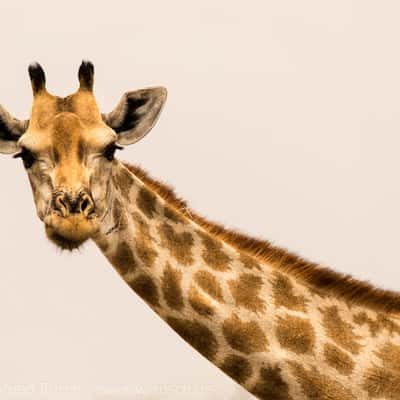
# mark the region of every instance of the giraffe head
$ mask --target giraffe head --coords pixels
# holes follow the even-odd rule
[[[64,98],[54,96],[46,90],[44,71],[39,64],[30,64],[29,71],[34,98],[30,119],[26,121],[15,119],[0,105],[0,153],[13,154],[15,158],[21,158],[28,175],[31,185],[38,216],[44,222],[47,237],[63,249],[75,249],[97,232],[99,222],[109,207],[110,177],[115,164],[114,153],[124,145],[135,143],[146,135],[154,125],[166,99],[166,90],[161,87],[149,88],[125,93],[115,109],[109,113],[100,113],[93,92],[94,67],[92,63],[83,61],[79,69],[79,89],[71,95]]]

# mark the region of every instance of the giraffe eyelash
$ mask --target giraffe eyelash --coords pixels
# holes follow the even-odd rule
[[[36,158],[34,154],[29,150],[25,148],[21,148],[23,149],[18,153],[13,156],[13,158],[21,158],[23,162],[25,168],[28,169],[31,167],[36,160]]]
[[[103,155],[108,161],[112,161],[114,159],[115,151],[118,150],[122,150],[123,148],[115,143],[114,141],[113,143],[109,144],[104,150]]]

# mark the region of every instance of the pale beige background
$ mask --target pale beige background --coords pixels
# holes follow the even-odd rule
[[[309,258],[389,288],[399,289],[400,123],[400,4],[395,1],[214,1],[115,1],[103,2],[14,1],[1,3],[1,47],[0,102],[20,117],[27,117],[32,97],[26,70],[29,61],[39,60],[47,70],[49,90],[64,96],[77,88],[77,69],[82,57],[94,61],[96,69],[96,95],[103,110],[110,110],[124,91],[160,83],[169,89],[169,101],[156,128],[144,141],[124,151],[120,157],[143,165],[155,176],[170,182],[202,214],[274,241]],[[93,245],[89,245],[79,254],[61,254],[44,239],[42,226],[35,215],[28,182],[20,162],[3,155],[0,159],[1,194],[0,199],[0,274],[0,399],[104,400],[159,399],[250,399],[249,395],[239,392],[231,381],[181,341],[124,284]]]

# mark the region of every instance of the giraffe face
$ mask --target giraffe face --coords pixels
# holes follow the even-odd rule
[[[80,245],[97,231],[99,218],[107,211],[107,197],[115,150],[120,147],[116,144],[118,137],[116,133],[100,120],[96,125],[88,126],[77,114],[63,111],[54,115],[46,129],[30,128],[18,141],[19,152],[15,156],[22,158],[26,170],[31,184],[38,216],[44,222],[47,235],[50,239],[62,248],[73,249]]]
[[[118,105],[113,111],[107,114],[100,114],[92,91],[93,83],[93,67],[91,63],[83,62],[79,70],[80,89],[72,95],[62,98],[49,94],[45,88],[44,72],[38,64],[31,66],[29,70],[33,87],[34,99],[30,121],[18,121],[0,107],[0,153],[15,153],[14,158],[21,158],[28,175],[32,189],[38,216],[44,223],[47,237],[61,248],[71,250],[78,247],[98,231],[99,222],[109,209],[110,182],[113,169],[117,162],[114,158],[115,151],[144,137],[153,126],[164,103],[167,92],[162,88],[151,88],[125,93]]]

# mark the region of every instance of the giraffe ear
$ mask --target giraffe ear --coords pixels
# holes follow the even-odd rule
[[[143,138],[152,128],[156,122],[159,116],[167,97],[167,90],[162,87],[154,87],[125,93],[114,110],[107,114],[102,114],[103,121],[117,133],[119,138],[117,141],[119,144],[126,145],[134,143]]]
[[[17,143],[18,140],[26,130],[28,126],[29,122],[28,120],[23,121],[15,118],[6,110],[0,105],[0,153],[9,154],[16,152],[18,148]]]

